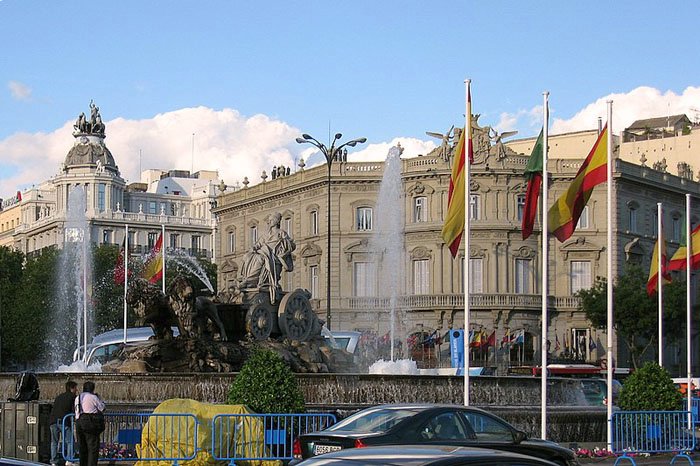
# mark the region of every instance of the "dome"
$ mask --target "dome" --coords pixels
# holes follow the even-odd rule
[[[76,135],[76,141],[73,147],[69,150],[64,163],[66,169],[73,167],[91,165],[96,167],[99,165],[105,169],[118,170],[113,157],[111,153],[104,143],[104,137],[96,136]]]

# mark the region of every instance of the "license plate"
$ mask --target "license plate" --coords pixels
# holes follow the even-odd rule
[[[315,445],[314,448],[314,455],[319,455],[332,452],[341,450],[342,448],[341,446],[329,445]]]

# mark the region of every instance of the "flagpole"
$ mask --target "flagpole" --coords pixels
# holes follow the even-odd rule
[[[657,244],[658,248],[657,253],[657,277],[658,299],[658,363],[660,367],[663,367],[663,274],[664,270],[663,265],[663,251],[665,251],[665,247],[662,230],[662,203],[658,202],[657,205],[657,229],[658,233],[657,238]]]
[[[613,233],[612,210],[613,201],[612,190],[613,179],[612,152],[613,135],[612,120],[612,100],[607,100],[607,107],[607,217],[607,308],[607,422],[607,442],[608,450],[612,452],[612,407],[613,403],[612,386],[614,369],[613,352],[613,266],[613,256],[612,252],[613,244]]]
[[[470,314],[470,247],[470,174],[471,125],[471,102],[470,89],[471,79],[465,80],[466,94],[465,130],[466,132],[464,140],[465,145],[464,170],[465,175],[464,184],[464,235],[465,239],[464,260],[464,281],[463,285],[464,289],[464,330],[465,336],[464,347],[464,405],[469,406],[470,391],[469,390],[469,374],[470,344],[469,340]]]
[[[691,233],[691,196],[688,192],[686,195],[686,312],[686,325],[687,329],[686,334],[686,350],[687,380],[687,411],[692,413],[692,384],[691,357],[691,256],[693,249]]]
[[[541,234],[542,248],[542,285],[541,283],[542,301],[541,360],[542,373],[541,371],[541,438],[546,440],[547,436],[547,345],[548,323],[548,220],[547,212],[548,186],[548,174],[547,170],[548,152],[548,102],[549,92],[545,91],[543,95],[543,142],[542,165],[542,230]]]
[[[127,308],[128,310],[127,302],[128,280],[129,272],[128,274],[129,242],[129,226],[127,223],[125,226],[125,238],[124,243],[125,245],[123,261],[124,259],[124,296],[123,319],[123,341],[126,345],[127,341]]]
[[[87,363],[87,342],[88,326],[87,322],[88,312],[88,302],[87,277],[88,273],[87,252],[87,243],[89,239],[89,231],[87,227],[83,231],[82,253],[83,257],[83,308],[83,334],[84,358]]]
[[[163,223],[161,226],[161,236],[162,240],[161,242],[162,264],[162,291],[165,295],[166,283],[165,277],[166,271],[166,263],[165,240],[165,226]]]

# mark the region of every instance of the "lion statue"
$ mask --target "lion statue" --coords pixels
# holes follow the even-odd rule
[[[204,336],[210,336],[207,323],[209,319],[217,328],[222,341],[227,341],[227,335],[223,323],[220,319],[217,306],[210,298],[203,296],[199,296],[195,297],[195,290],[190,280],[182,276],[178,276],[171,283],[168,289],[168,304],[176,316],[179,321],[181,334],[189,338],[200,338]]]
[[[171,340],[173,336],[172,326],[178,325],[177,319],[175,315],[168,305],[168,300],[159,288],[144,279],[140,278],[130,282],[126,297],[127,304],[133,307],[137,316],[137,326],[150,326],[153,330],[155,339],[160,339]]]

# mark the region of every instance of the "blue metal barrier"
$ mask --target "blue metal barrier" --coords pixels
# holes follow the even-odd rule
[[[325,429],[336,422],[336,417],[331,414],[221,414],[214,417],[212,421],[212,443],[211,452],[213,459],[220,461],[228,461],[231,466],[235,465],[235,461],[256,460],[293,460],[293,447],[295,439],[300,435]]]
[[[137,448],[140,449],[138,459],[146,461],[170,461],[175,465],[181,461],[194,459],[197,453],[198,421],[193,414],[175,413],[171,414],[135,413],[105,413],[106,430],[101,434],[99,461],[132,461],[137,458]],[[77,446],[74,437],[66,435],[66,427],[72,424],[75,415],[69,414],[63,418],[62,453],[67,461],[77,462],[75,453]]]
[[[645,411],[627,412],[622,411],[613,413],[612,422],[612,451],[617,454],[623,454],[615,460],[615,465],[626,459],[636,466],[632,453],[676,453],[671,463],[672,465],[677,458],[685,458],[692,465],[694,464],[687,453],[695,448],[695,440],[694,429],[695,419],[690,411]]]

